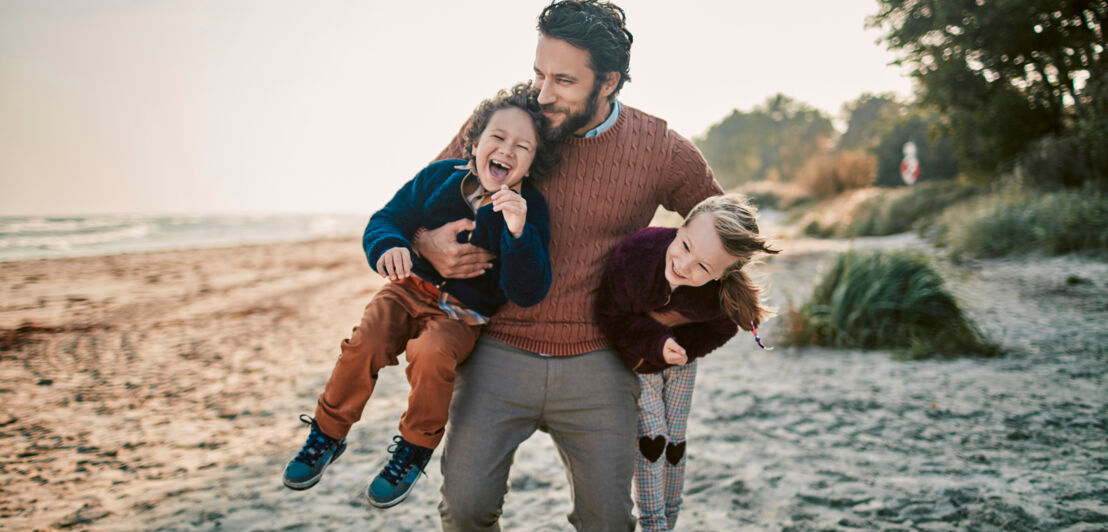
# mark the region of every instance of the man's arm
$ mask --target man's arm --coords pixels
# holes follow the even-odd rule
[[[666,181],[662,202],[664,208],[679,213],[683,218],[699,202],[709,197],[723,194],[721,186],[714,178],[714,174],[703,156],[691,141],[672,131],[668,131],[673,140],[669,154],[667,169],[663,174]]]
[[[436,158],[435,160],[452,159],[464,159],[464,136],[469,124],[468,119],[455,135],[450,142]]]
[[[457,233],[475,228],[473,220],[460,219],[431,230],[418,230],[412,238],[412,247],[416,254],[429,262],[445,278],[461,279],[477,277],[490,268],[494,255],[485,250],[467,243],[463,244],[457,242]],[[439,155],[436,160],[452,158],[462,158],[465,131],[468,126],[468,121],[460,129],[448,145]]]

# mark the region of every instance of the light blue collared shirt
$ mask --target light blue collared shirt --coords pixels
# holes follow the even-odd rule
[[[605,132],[615,124],[621,111],[621,106],[618,100],[615,100],[612,110],[605,121],[585,134],[582,138],[594,138]]]

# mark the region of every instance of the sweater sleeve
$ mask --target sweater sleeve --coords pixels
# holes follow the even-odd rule
[[[616,250],[609,261],[601,280],[598,296],[598,325],[617,349],[626,366],[631,370],[641,373],[651,373],[660,371],[669,365],[662,358],[662,347],[667,339],[674,337],[673,332],[669,327],[658,322],[647,314],[650,309],[640,308],[632,302],[641,300],[641,293],[651,280],[651,269],[642,267],[642,263],[636,263],[633,249],[626,240]]]
[[[436,158],[435,161],[447,159],[462,159],[464,152],[464,140],[465,133],[469,126],[468,119],[462,126],[450,142]]]
[[[710,321],[696,322],[678,326],[673,329],[675,339],[685,350],[690,362],[707,354],[723,345],[737,334],[738,326],[723,313]]]
[[[667,179],[661,198],[661,203],[665,209],[679,213],[683,218],[698,203],[706,198],[724,193],[721,186],[714,178],[714,174],[701,153],[692,142],[675,132],[669,131],[673,139],[665,175]]]
[[[509,300],[521,307],[532,306],[539,303],[545,297],[552,282],[552,270],[549,252],[550,237],[548,209],[542,194],[530,189],[525,192],[527,204],[527,219],[520,237],[516,238],[511,235],[506,223],[502,223],[498,239],[499,251],[498,255],[501,261],[500,284],[501,290]]]
[[[442,161],[428,166],[419,172],[415,177],[400,188],[391,200],[371,217],[363,235],[363,247],[370,266],[373,270],[381,255],[386,251],[394,247],[402,247],[412,249],[410,239],[424,219],[424,200],[451,175],[453,166],[459,161]]]

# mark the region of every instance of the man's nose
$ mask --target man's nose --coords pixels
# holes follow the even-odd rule
[[[546,91],[546,84],[542,82],[536,82],[538,92],[537,101],[540,105],[545,105],[551,103],[555,101],[552,91]]]

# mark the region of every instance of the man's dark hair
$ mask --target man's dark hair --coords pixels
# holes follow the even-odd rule
[[[529,171],[529,177],[536,179],[549,175],[560,159],[556,151],[556,142],[552,138],[548,119],[542,113],[541,106],[537,101],[537,95],[533,90],[531,82],[521,82],[508,89],[500,89],[494,97],[481,102],[470,117],[464,134],[463,157],[471,163],[471,168],[476,168],[474,149],[492,117],[497,111],[513,107],[523,110],[530,118],[536,134],[537,143]]]
[[[566,41],[575,47],[589,52],[591,68],[595,74],[597,88],[605,81],[608,73],[615,72],[620,75],[619,81],[608,101],[613,100],[626,81],[630,81],[629,68],[629,58],[633,36],[626,27],[625,12],[615,4],[593,0],[561,0],[550,3],[538,17],[538,29],[543,35]]]

